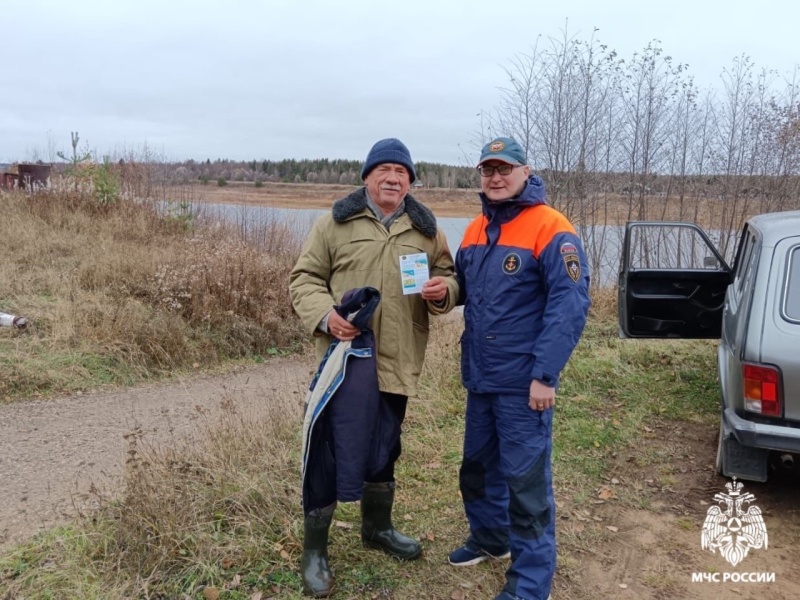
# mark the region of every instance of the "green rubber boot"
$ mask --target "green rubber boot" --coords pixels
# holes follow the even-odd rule
[[[412,560],[418,558],[422,553],[422,547],[420,543],[394,529],[391,518],[395,492],[395,482],[386,482],[384,483],[365,483],[361,502],[362,524],[362,540],[365,546],[382,550],[388,554],[401,560]]]
[[[327,597],[333,593],[334,579],[328,563],[328,545],[329,531],[336,505],[335,503],[327,507],[315,510],[305,516],[304,523],[303,553],[301,563],[301,572],[303,583],[303,590],[305,594],[314,597]]]

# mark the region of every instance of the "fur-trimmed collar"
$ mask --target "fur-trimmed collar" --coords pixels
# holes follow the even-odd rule
[[[429,209],[418,201],[410,194],[405,195],[405,211],[414,227],[427,237],[432,238],[436,236],[437,226],[435,217]],[[363,187],[334,203],[332,212],[335,222],[340,223],[359,212],[367,208],[366,188]]]

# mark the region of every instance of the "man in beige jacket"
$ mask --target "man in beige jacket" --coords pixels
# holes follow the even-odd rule
[[[347,290],[369,286],[381,291],[381,301],[372,318],[371,326],[375,336],[380,400],[396,420],[398,435],[392,446],[389,462],[383,470],[365,481],[361,503],[363,542],[405,561],[421,556],[422,548],[418,542],[394,529],[391,517],[395,486],[394,465],[401,452],[399,430],[405,416],[408,397],[415,395],[427,343],[429,314],[442,314],[452,310],[458,298],[458,285],[454,276],[452,255],[431,211],[407,193],[416,176],[409,151],[400,140],[389,138],[377,142],[370,150],[361,173],[365,186],[335,203],[331,212],[318,219],[291,274],[290,292],[294,308],[308,330],[316,336],[318,358],[322,358],[333,338],[343,341],[352,341],[360,332],[333,309]],[[304,549],[301,567],[305,593],[319,597],[331,595],[334,586],[327,555],[328,533],[336,502],[327,506],[304,506]],[[430,277],[417,293],[408,293],[409,280],[401,272],[401,264],[427,265]]]

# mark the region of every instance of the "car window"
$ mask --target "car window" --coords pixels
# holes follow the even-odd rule
[[[783,311],[785,319],[794,322],[800,323],[800,245],[790,250],[789,256],[785,297]]]
[[[678,224],[672,225],[657,223],[652,225],[640,226],[633,228],[628,260],[631,269],[674,270],[678,269],[719,270],[723,268],[712,249],[696,229]]]
[[[734,278],[733,282],[735,290],[740,291],[745,273],[749,264],[754,242],[754,237],[750,231],[746,229],[743,234],[738,250],[734,266]]]
[[[743,261],[741,272],[737,286],[737,294],[741,295],[747,290],[752,288],[752,280],[755,276],[757,269],[757,264],[760,248],[757,240],[755,236],[750,236],[750,241],[746,256]]]

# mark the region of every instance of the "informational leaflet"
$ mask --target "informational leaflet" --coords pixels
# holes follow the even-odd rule
[[[418,253],[400,256],[400,263],[401,283],[404,296],[405,295],[420,293],[424,284],[429,278],[429,267],[427,253]]]

